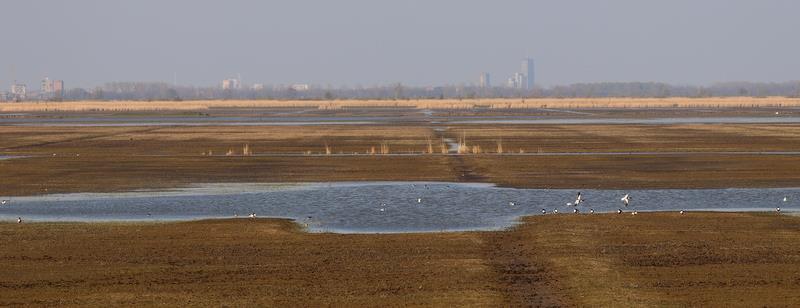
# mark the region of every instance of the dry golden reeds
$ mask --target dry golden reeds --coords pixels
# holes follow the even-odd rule
[[[458,146],[457,151],[458,154],[466,154],[470,152],[470,148],[467,144],[466,139],[466,134],[467,133],[463,132],[461,137],[458,142]]]
[[[800,98],[772,97],[735,97],[713,98],[577,98],[563,99],[553,98],[531,99],[492,99],[408,100],[341,100],[333,101],[251,100],[217,100],[177,101],[80,101],[58,102],[9,102],[0,104],[0,112],[43,112],[48,111],[71,112],[102,111],[151,111],[174,110],[207,110],[213,108],[307,108],[334,109],[362,107],[401,107],[425,109],[471,109],[479,106],[497,109],[538,108],[566,109],[573,108],[723,108],[768,107],[800,107]]]
[[[472,154],[481,154],[482,152],[481,147],[479,145],[475,145],[471,147],[471,150]]]

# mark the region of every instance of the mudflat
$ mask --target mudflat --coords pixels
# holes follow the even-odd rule
[[[291,221],[274,219],[213,220],[175,223],[44,223],[0,224],[0,305],[71,306],[146,305],[261,306],[265,305],[334,306],[516,306],[520,305],[573,306],[787,306],[800,305],[800,217],[772,214],[744,213],[641,213],[637,215],[550,215],[525,218],[522,224],[507,231],[409,234],[308,234]]]

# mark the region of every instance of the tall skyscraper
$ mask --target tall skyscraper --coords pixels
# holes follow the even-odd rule
[[[535,67],[534,60],[530,58],[525,58],[522,63],[522,72],[525,76],[525,83],[521,87],[527,90],[532,90],[534,86],[535,76]]]
[[[490,74],[488,73],[483,73],[480,75],[479,86],[482,88],[490,88],[491,86]]]

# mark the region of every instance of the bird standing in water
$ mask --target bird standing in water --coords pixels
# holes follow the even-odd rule
[[[625,194],[623,198],[620,199],[623,203],[625,207],[628,207],[629,204],[631,199],[629,195],[630,194]]]
[[[581,193],[582,192],[578,192],[576,198],[575,203],[574,201],[574,206],[577,206],[581,204],[584,200]]]

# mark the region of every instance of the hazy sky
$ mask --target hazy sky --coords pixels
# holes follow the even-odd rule
[[[528,55],[536,60],[537,84],[547,85],[603,81],[661,81],[679,84],[706,84],[719,81],[779,81],[800,80],[800,0],[663,0],[566,1],[458,0],[321,0],[317,1],[143,0],[2,0],[1,5],[0,84],[5,91],[15,77],[36,89],[43,75],[65,80],[68,87],[92,87],[108,81],[172,81],[176,72],[178,84],[215,85],[222,79],[240,73],[246,83],[305,83],[365,86],[401,82],[411,85],[430,85],[476,83],[480,72],[490,72],[495,85],[520,69],[520,60]]]

